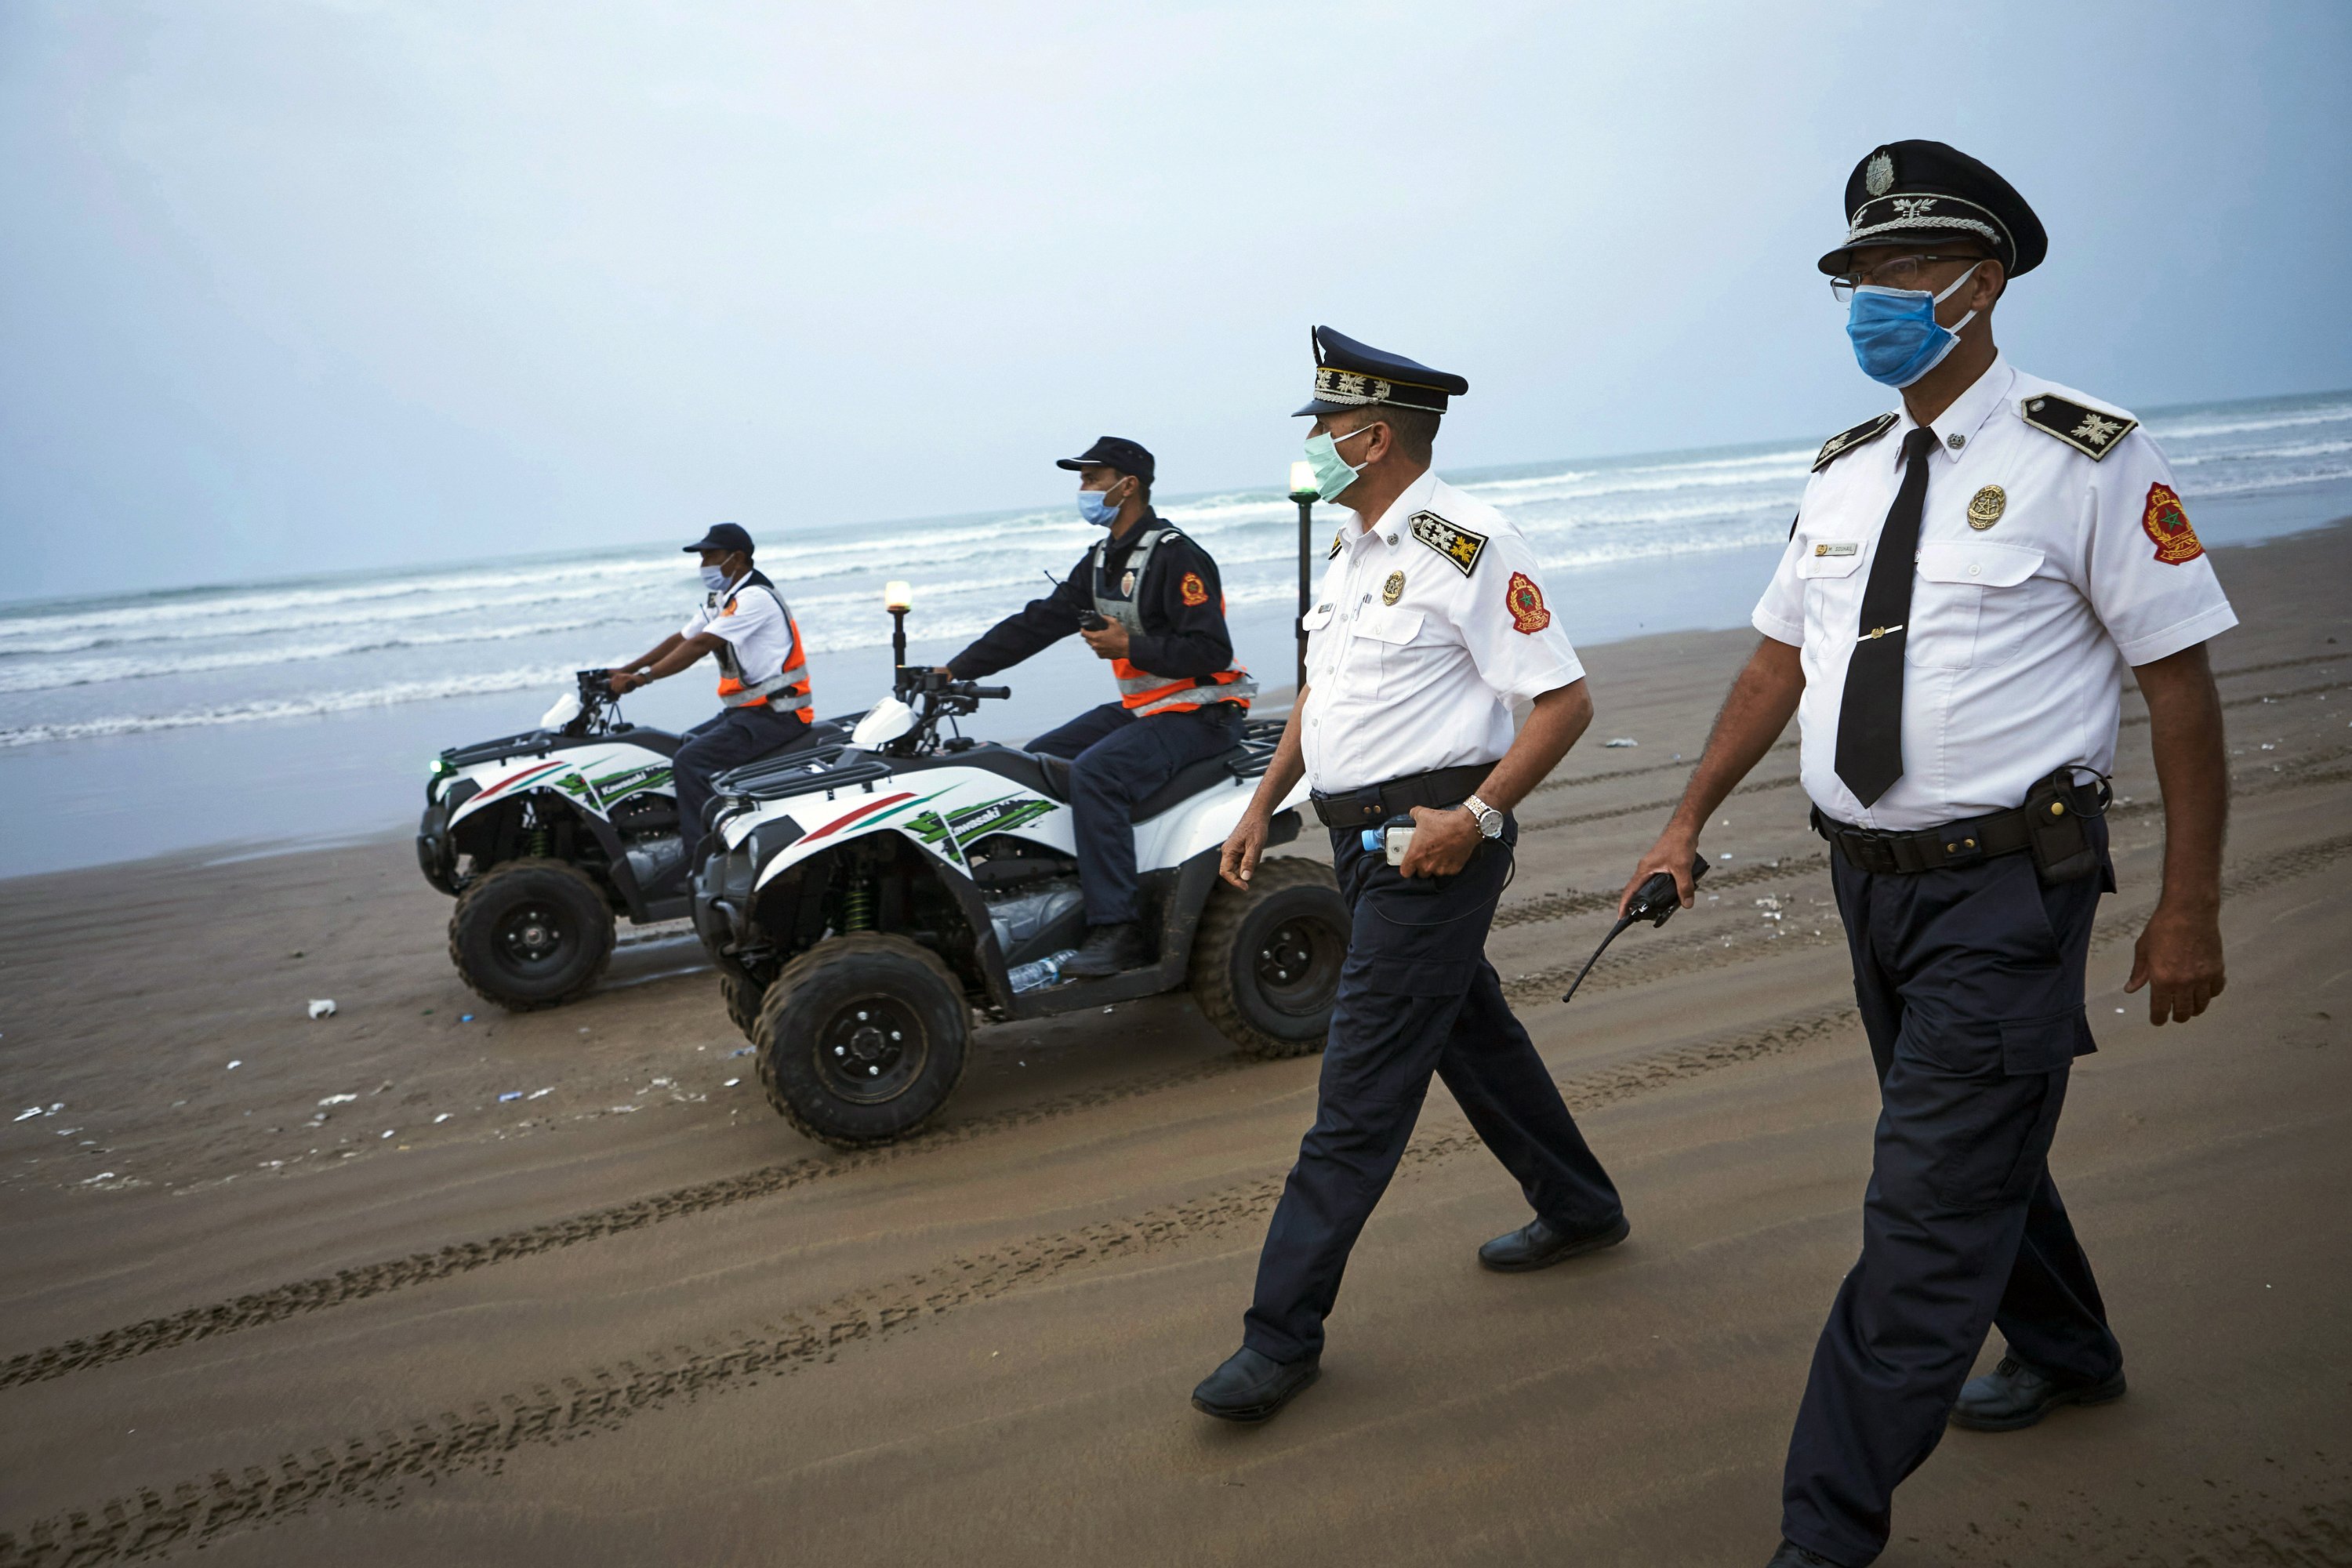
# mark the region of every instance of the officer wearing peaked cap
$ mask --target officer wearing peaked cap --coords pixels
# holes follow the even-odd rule
[[[2009,281],[2042,262],[2048,240],[2024,198],[1986,165],[1942,143],[1906,140],[1874,149],[1847,182],[1845,237],[1822,258],[1863,371],[1902,394],[1900,406],[1831,438],[1818,456],[1785,554],[1752,618],[1763,638],[1733,688],[1675,816],[1626,886],[1671,869],[1685,890],[1701,826],[1795,715],[1814,825],[1832,844],[1832,876],[1882,1097],[1859,1261],[1838,1287],[1787,1452],[1779,1567],[1870,1563],[1887,1542],[1894,1488],[1935,1449],[1947,1423],[1986,1432],[2024,1428],[2061,1404],[2103,1404],[2124,1394],[2123,1354],[2046,1162],[2074,1058],[2094,1048],[2083,1002],[2093,913],[2115,883],[2103,820],[2126,664],[2147,702],[2167,825],[2162,893],[2137,947],[2127,990],[2149,987],[2151,1023],[2195,1017],[2223,987],[2218,862],[2227,805],[2221,721],[2205,642],[2236,623],[2157,447],[2129,415],[2012,367],[1994,347],[1990,317]],[[1991,1373],[1968,1380],[1990,1322],[2001,1328],[2008,1352]]]
[[[1616,1244],[1629,1229],[1615,1188],[1582,1138],[1546,1067],[1510,1009],[1483,949],[1517,837],[1510,809],[1552,769],[1591,721],[1591,707],[1576,652],[1548,605],[1535,557],[1509,521],[1431,472],[1432,442],[1450,398],[1467,393],[1467,381],[1317,328],[1315,396],[1297,415],[1315,420],[1306,447],[1321,494],[1356,514],[1335,541],[1307,628],[1307,676],[1268,773],[1223,855],[1227,879],[1246,887],[1268,835],[1270,814],[1304,773],[1325,826],[1352,923],[1322,1065],[1318,1112],[1268,1228],[1241,1349],[1194,1390],[1195,1407],[1229,1421],[1264,1420],[1313,1380],[1349,1252],[1400,1161],[1433,1075],[1442,1077],[1479,1135],[1518,1184],[1536,1217],[1480,1249],[1480,1261],[1497,1270],[1531,1270]],[[1413,837],[1400,866],[1388,863],[1380,830],[1409,820]],[[1515,734],[1512,704],[1533,704]]]

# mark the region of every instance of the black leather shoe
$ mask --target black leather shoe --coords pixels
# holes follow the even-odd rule
[[[1146,961],[1145,941],[1140,926],[1134,922],[1092,926],[1079,950],[1061,966],[1061,975],[1083,978],[1106,977],[1142,966]]]
[[[1622,1241],[1630,1233],[1630,1223],[1622,1215],[1611,1225],[1596,1230],[1572,1234],[1560,1231],[1539,1217],[1517,1230],[1489,1241],[1479,1247],[1478,1258],[1483,1266],[1497,1271],[1525,1271],[1545,1268],[1580,1255],[1602,1249]]]
[[[1265,1421],[1319,1376],[1319,1357],[1296,1363],[1279,1363],[1244,1346],[1192,1391],[1192,1404],[1199,1412],[1238,1424]]]
[[[2105,1380],[2091,1384],[2056,1381],[2013,1356],[2004,1356],[1994,1372],[1968,1381],[1948,1420],[1953,1426],[1978,1431],[2012,1431],[2032,1426],[2053,1410],[2066,1404],[2092,1405],[2113,1402],[2126,1393],[2125,1375],[2120,1370]]]
[[[1766,1568],[1844,1568],[1842,1564],[1783,1539],[1774,1555],[1766,1563]]]

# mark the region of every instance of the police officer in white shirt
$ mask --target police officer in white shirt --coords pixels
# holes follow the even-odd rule
[[[1498,1270],[1530,1270],[1615,1244],[1629,1231],[1616,1190],[1580,1135],[1541,1058],[1510,1009],[1483,949],[1517,838],[1510,809],[1552,769],[1591,722],[1591,706],[1576,654],[1548,605],[1534,555],[1509,521],[1429,470],[1439,417],[1467,382],[1318,327],[1314,424],[1307,446],[1321,494],[1356,513],[1339,531],[1310,615],[1307,677],[1266,776],[1222,856],[1227,880],[1246,887],[1268,837],[1271,812],[1305,773],[1353,920],[1322,1067],[1318,1114],[1269,1226],[1241,1349],[1194,1390],[1194,1406],[1223,1420],[1264,1420],[1313,1380],[1348,1254],[1402,1157],[1433,1074],[1442,1077],[1479,1135],[1518,1183],[1537,1217],[1480,1248],[1481,1262]],[[1399,867],[1388,864],[1381,830],[1409,822],[1412,837]],[[1515,736],[1511,705],[1533,705]]]
[[[1953,1426],[1996,1432],[2027,1427],[2060,1404],[2102,1404],[2124,1394],[2122,1353],[2046,1163],[2074,1058],[2094,1048],[2084,1010],[2086,955],[2098,897],[2115,888],[2104,821],[2126,664],[2147,702],[2168,831],[2161,896],[2137,946],[2126,990],[2149,986],[2151,1023],[2195,1017],[2224,984],[2217,906],[2227,783],[2221,712],[2204,644],[2236,622],[2183,509],[2163,456],[2129,415],[2012,368],[1993,345],[1991,314],[2008,282],[2042,260],[2047,237],[2025,200],[1986,165],[1941,143],[1910,140],[1875,148],[1847,182],[1848,236],[1822,258],[1864,373],[1902,392],[1902,406],[1834,437],[1821,449],[1784,556],[1752,619],[1764,638],[1736,682],[1675,816],[1626,886],[1670,869],[1690,904],[1689,868],[1706,819],[1796,715],[1804,785],[1825,838],[1882,1096],[1860,1260],[1837,1289],[1787,1455],[1780,1567],[1867,1564],[1887,1542],[1893,1490]],[[1990,1321],[2001,1327],[2008,1352],[1995,1372],[1964,1384]]]
[[[804,646],[794,619],[774,584],[753,566],[753,542],[746,529],[722,521],[685,551],[699,554],[705,597],[682,627],[635,660],[608,671],[608,683],[616,695],[688,668],[708,655],[716,655],[721,675],[716,690],[723,705],[720,714],[688,731],[672,763],[682,837],[690,847],[701,838],[713,778],[730,768],[805,743],[812,734],[812,687]]]

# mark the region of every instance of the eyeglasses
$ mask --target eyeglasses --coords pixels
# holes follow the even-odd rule
[[[1929,265],[1945,262],[1979,262],[1984,258],[1958,256],[1915,255],[1894,258],[1867,268],[1855,268],[1851,274],[1831,278],[1829,281],[1833,297],[1841,303],[1848,301],[1857,287],[1867,285],[1900,289],[1919,289],[1925,288],[1924,272]]]

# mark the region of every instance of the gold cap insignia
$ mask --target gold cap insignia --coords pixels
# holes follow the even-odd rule
[[[1987,485],[1979,489],[1969,503],[1967,515],[1969,527],[1979,531],[1991,529],[2003,514],[2006,503],[2005,490],[2000,485]]]

